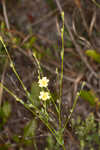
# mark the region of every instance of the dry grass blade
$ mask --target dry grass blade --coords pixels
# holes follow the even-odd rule
[[[75,22],[75,18],[76,14],[75,11],[76,13],[76,9],[73,14],[72,25],[72,26],[74,33],[77,37],[79,39],[85,43],[85,45],[88,45],[86,46],[90,48],[91,47],[91,43],[85,38],[82,36],[80,36],[76,29]]]
[[[3,12],[5,20],[6,25],[8,30],[10,29],[10,26],[8,18],[7,13],[6,7],[5,0],[0,1],[2,2]]]
[[[94,11],[90,25],[89,30],[89,36],[91,36],[92,32],[96,19],[96,11]]]

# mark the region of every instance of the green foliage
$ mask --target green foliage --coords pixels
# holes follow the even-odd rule
[[[0,150],[9,150],[10,146],[10,144],[0,144]]]
[[[3,126],[7,121],[11,113],[11,104],[7,101],[6,100],[3,104],[3,105],[0,109],[0,117],[2,121],[0,124],[1,129]]]
[[[53,135],[49,135],[47,138],[48,148],[45,148],[49,150],[50,148],[50,150],[53,149],[54,149],[54,140],[52,136]]]
[[[94,50],[86,50],[86,52],[85,52],[87,56],[88,56],[98,63],[100,63],[100,53],[98,53]]]
[[[36,128],[37,127],[36,120],[34,119],[28,122],[28,123],[24,128],[24,138],[30,137],[34,137]]]
[[[95,148],[96,145],[98,148],[98,150],[100,149],[100,133],[99,135],[100,128],[100,123],[95,121],[95,118],[93,113],[90,113],[88,117],[83,121],[82,118],[78,117],[77,120],[72,119],[72,126],[74,131],[75,129],[75,134],[80,142],[80,148],[81,150],[85,150],[87,148]]]
[[[42,81],[42,78],[46,76],[43,75],[43,72],[39,61],[35,54],[34,53],[36,52],[33,52],[33,56],[37,64],[38,68],[38,79],[39,79],[38,83],[33,83],[32,85],[31,92],[29,92],[27,88],[24,84],[16,70],[14,63],[4,42],[1,36],[0,35],[0,40],[5,49],[5,51],[7,55],[10,62],[10,66],[12,70],[15,74],[23,89],[25,93],[27,98],[27,102],[25,102],[16,95],[5,86],[1,83],[0,82],[0,86],[4,88],[6,91],[7,92],[14,97],[16,101],[20,103],[34,115],[43,122],[48,129],[52,134],[55,138],[58,146],[63,148],[63,150],[65,150],[64,140],[63,135],[64,137],[64,129],[65,129],[70,118],[75,108],[80,93],[77,94],[73,105],[69,116],[66,120],[64,125],[63,122],[62,117],[61,113],[62,114],[62,101],[63,81],[63,77],[64,65],[63,67],[64,59],[64,12],[62,12],[61,15],[62,20],[63,24],[61,30],[61,39],[62,43],[61,56],[61,67],[59,79],[59,102],[56,103],[55,98],[54,100],[47,84],[47,86],[44,86],[46,81]],[[24,128],[24,133],[22,139],[21,137],[21,141],[16,135],[15,140],[18,142],[22,141],[21,142],[26,144],[30,144],[33,142],[35,149],[37,149],[34,141],[35,139],[34,138],[37,125],[35,120],[34,119],[30,121],[29,122]],[[33,45],[35,41],[34,37],[32,37],[25,43],[24,43],[23,47],[26,49],[31,49],[31,51],[34,47]],[[9,109],[10,107],[4,106],[6,107],[2,108],[2,113],[5,114],[10,112]],[[50,118],[52,113],[50,115],[50,111],[51,112],[55,112],[55,119],[58,121],[53,122],[54,119]],[[46,56],[49,54],[50,56],[51,52],[50,49],[47,49],[47,55],[44,52],[44,56]],[[54,106],[53,108],[54,110],[52,111],[52,107],[51,110],[51,111],[48,110],[48,106]],[[17,41],[16,38],[14,38],[12,43],[16,44]],[[7,107],[7,111],[5,111],[3,110]],[[8,118],[8,115],[5,115],[5,118]],[[41,86],[40,84],[39,86],[39,82],[42,82]],[[47,100],[50,100],[50,103],[47,102]],[[54,124],[57,124],[56,129]]]
[[[0,40],[0,55],[2,55],[6,54],[5,50]]]
[[[4,22],[2,21],[0,26],[1,30],[2,33],[5,29],[5,27],[6,27]]]
[[[12,141],[15,141],[18,145],[21,141],[21,140],[18,135],[14,135],[12,139],[14,140]]]
[[[56,131],[56,139],[59,144],[60,145],[64,145],[63,133],[63,129],[59,129],[61,130]]]
[[[100,107],[100,103],[99,100],[93,91],[91,91],[81,90],[80,94],[80,98],[81,97],[88,102],[93,106],[99,105]]]
[[[37,82],[34,82],[31,87],[31,93],[30,94],[33,101],[33,105],[38,106],[40,105],[39,97],[40,93],[40,87],[39,87]]]
[[[23,145],[34,145],[34,147],[36,147],[35,138],[34,138],[37,126],[37,123],[35,119],[34,119],[30,121],[25,125],[25,126],[23,130],[23,136],[21,135],[22,136],[16,135],[13,136],[13,140],[18,144]]]
[[[2,107],[3,114],[4,114],[7,119],[10,115],[11,111],[11,104],[7,101],[5,101]]]
[[[13,47],[17,48],[16,47],[16,45],[19,45],[21,40],[19,37],[12,37],[11,41],[12,40]]]
[[[24,128],[24,132],[23,137],[21,143],[24,143],[24,145],[34,145],[34,148],[37,149],[36,142],[35,143],[35,138],[34,138],[37,126],[37,123],[35,119],[34,119],[30,121],[29,121]]]
[[[60,147],[57,142],[56,144],[55,141],[52,135],[50,134],[46,139],[47,143],[47,147],[46,145],[45,150],[56,150],[60,149]]]
[[[2,72],[4,68],[4,66],[6,59],[5,51],[0,41],[0,57],[1,55],[0,60],[0,72]]]
[[[33,46],[36,41],[37,40],[35,36],[33,36],[26,42],[25,43],[23,46],[23,48],[29,49],[33,48]]]
[[[91,91],[89,91],[81,90],[80,95],[83,99],[87,101],[93,106],[97,105],[96,104],[95,99],[97,98],[95,94]]]

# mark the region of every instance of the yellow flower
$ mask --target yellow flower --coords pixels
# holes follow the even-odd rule
[[[41,91],[40,94],[39,98],[43,100],[43,101],[47,101],[45,100],[50,99],[50,96],[48,92]]]
[[[40,82],[38,82],[40,87],[47,87],[48,85],[49,79],[48,81],[47,77],[43,77],[43,78],[38,81]]]

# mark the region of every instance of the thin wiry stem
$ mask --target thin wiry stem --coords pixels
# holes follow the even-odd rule
[[[63,86],[62,88],[63,84],[63,69],[64,55],[64,12],[62,12],[61,17],[62,15],[63,26],[61,30],[61,36],[62,44],[61,57],[61,72],[60,85],[60,95],[59,108],[59,126],[61,129],[61,108],[62,96],[62,92]]]

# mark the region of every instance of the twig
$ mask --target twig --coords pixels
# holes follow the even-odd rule
[[[96,11],[94,11],[90,25],[89,30],[89,36],[91,36],[92,32],[96,19]]]

